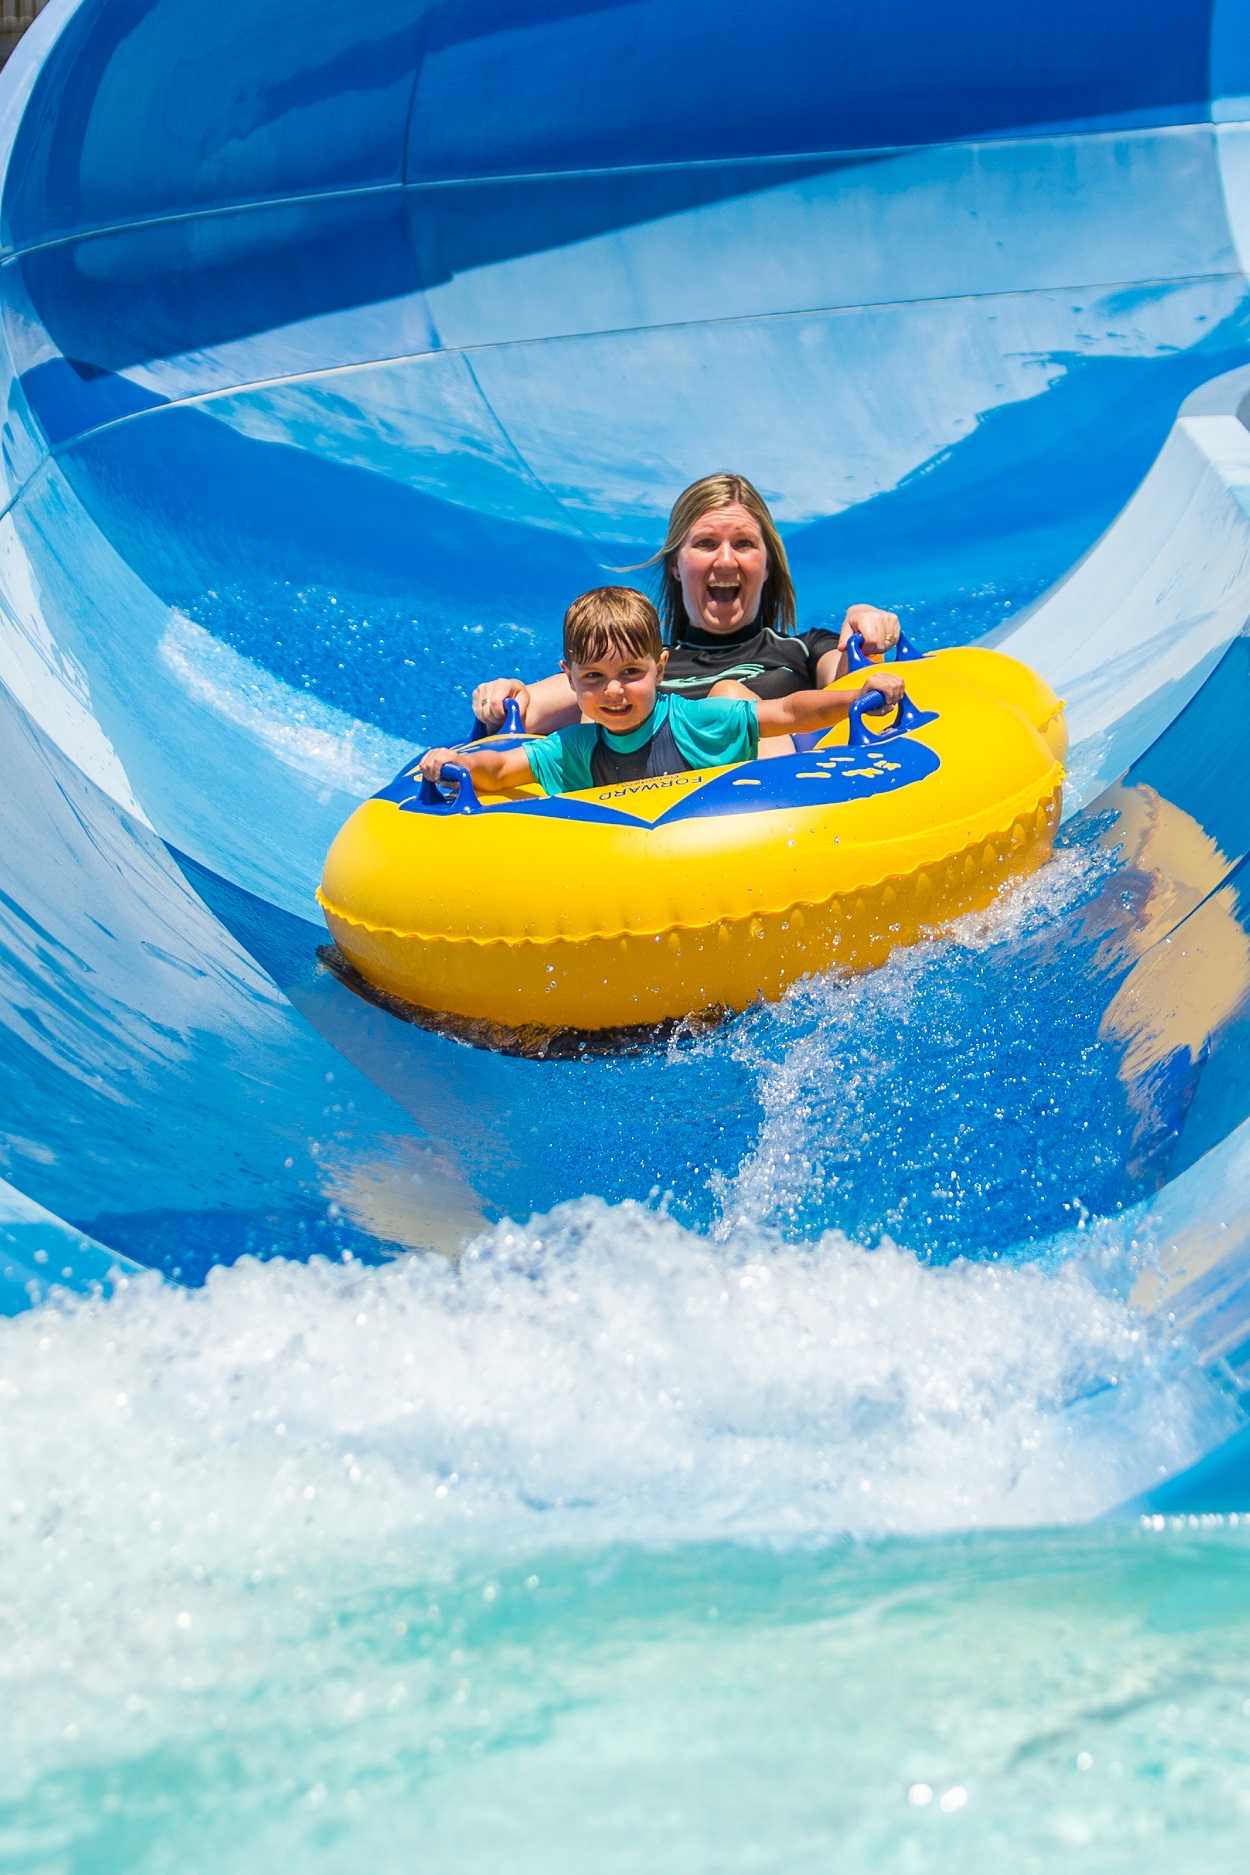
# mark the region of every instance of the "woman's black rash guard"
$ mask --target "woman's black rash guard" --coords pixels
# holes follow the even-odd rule
[[[817,665],[827,651],[838,649],[839,632],[819,628],[789,636],[750,625],[735,633],[720,636],[688,625],[681,639],[671,646],[661,689],[692,699],[704,698],[715,683],[723,679],[737,679],[762,700],[775,700],[818,686]]]

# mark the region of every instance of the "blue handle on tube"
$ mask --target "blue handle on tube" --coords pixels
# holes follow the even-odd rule
[[[860,747],[906,734],[937,719],[934,712],[921,712],[910,697],[904,696],[898,705],[893,722],[886,725],[879,731],[873,732],[863,720],[866,715],[883,713],[891,707],[881,692],[871,688],[865,688],[851,705],[848,714],[848,742],[850,747]]]
[[[459,764],[445,763],[441,772],[441,781],[455,785],[457,790],[454,800],[448,800],[437,783],[424,778],[418,795],[418,804],[423,807],[454,813],[474,813],[482,811],[469,771]]]
[[[872,668],[872,660],[865,654],[862,634],[857,633],[849,639],[846,648],[849,672],[855,673]],[[919,662],[927,655],[921,651],[900,631],[895,650],[895,662]]]
[[[888,701],[880,691],[870,688],[864,688],[851,704],[848,712],[849,746],[856,747],[864,745],[874,738],[862,719],[869,714],[879,714],[889,709]]]
[[[518,703],[514,696],[509,696],[504,703],[504,717],[499,729],[492,730],[475,717],[470,740],[476,741],[488,736],[499,735],[514,735],[523,736],[526,732]]]

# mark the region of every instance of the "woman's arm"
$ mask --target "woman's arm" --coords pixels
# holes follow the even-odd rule
[[[758,706],[760,699],[737,679],[721,679],[709,689],[708,700],[742,700]],[[788,735],[778,732],[769,737],[769,746],[760,748],[759,753],[762,758],[779,757],[796,753],[792,738]]]
[[[532,734],[545,734],[580,721],[581,712],[566,676],[563,672],[527,685],[516,679],[493,680],[478,685],[473,692],[472,705],[475,717],[491,731],[503,725],[505,701],[510,697],[516,699],[525,728]]]
[[[865,654],[878,657],[898,643],[900,623],[896,614],[867,604],[854,604],[847,609],[841,629],[837,648],[825,652],[817,662],[816,679],[818,685],[828,685],[847,673],[846,648],[851,638],[857,634],[862,636]]]
[[[798,692],[786,698],[756,702],[756,713],[759,733],[762,738],[830,728],[845,718],[851,705],[862,694],[859,687]],[[905,694],[905,680],[895,670],[887,668],[873,671],[863,687],[879,691],[890,705],[897,704]]]
[[[422,756],[420,766],[422,775],[428,780],[437,782],[446,764],[458,765],[468,770],[474,780],[481,779],[490,791],[502,791],[533,781],[534,776],[524,749],[502,750],[497,749],[463,750],[436,748],[428,751]]]

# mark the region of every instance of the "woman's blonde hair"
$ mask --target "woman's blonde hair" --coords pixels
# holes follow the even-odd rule
[[[786,634],[794,632],[796,621],[796,598],[785,549],[767,505],[750,481],[740,475],[724,472],[705,477],[687,487],[673,504],[664,545],[645,565],[662,567],[662,590],[658,598],[666,644],[679,642],[690,622],[676,568],[677,556],[688,532],[704,513],[734,504],[744,507],[758,523],[766,546],[769,566],[755,622],[759,628]]]

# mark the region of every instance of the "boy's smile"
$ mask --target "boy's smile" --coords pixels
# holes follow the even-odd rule
[[[643,724],[655,707],[659,684],[668,656],[667,651],[662,652],[659,660],[609,648],[603,655],[585,664],[567,663],[563,665],[583,714],[613,734],[626,735]]]

